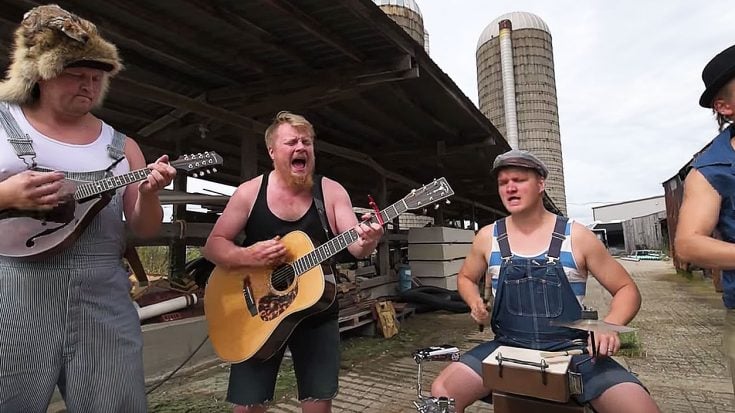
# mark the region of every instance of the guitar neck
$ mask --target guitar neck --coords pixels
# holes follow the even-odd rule
[[[332,257],[352,244],[357,241],[359,237],[356,230],[353,228],[340,234],[316,248],[312,251],[293,262],[292,265],[297,276],[302,274]],[[391,221],[402,213],[408,211],[405,201],[401,200],[379,212],[380,217],[383,223]],[[374,215],[367,223],[377,223],[382,222]]]
[[[135,182],[145,180],[151,172],[151,170],[147,168],[143,168],[120,175],[114,176],[96,181],[79,185],[74,194],[74,199],[78,201],[99,195],[128,185]]]

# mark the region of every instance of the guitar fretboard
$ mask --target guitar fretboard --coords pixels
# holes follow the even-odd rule
[[[152,170],[144,168],[120,175],[102,179],[97,181],[86,183],[78,186],[73,198],[77,201],[92,197],[113,190],[120,188],[135,182],[145,180]]]
[[[356,229],[353,228],[340,234],[316,248],[312,251],[296,260],[291,264],[294,270],[297,277],[302,274],[332,257],[359,239]],[[409,209],[403,200],[401,200],[379,212],[382,222],[387,223]],[[376,217],[372,217],[368,222],[373,223],[381,222]]]

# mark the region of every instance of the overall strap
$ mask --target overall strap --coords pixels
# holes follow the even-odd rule
[[[505,218],[502,218],[496,221],[497,237],[497,241],[500,249],[501,257],[504,259],[509,259],[512,255],[508,239],[508,235],[507,230]]]
[[[329,240],[331,238],[329,229],[328,220],[325,210],[324,201],[323,191],[322,186],[322,176],[314,174],[314,183],[312,189],[312,194],[315,205],[317,209],[320,220],[326,236],[326,240]]]
[[[565,231],[566,233],[566,226],[568,221],[567,217],[557,216],[556,221],[547,255],[550,261],[558,259],[560,255],[562,243],[566,238]]]
[[[6,132],[8,141],[12,146],[17,156],[27,165],[28,169],[34,169],[37,165],[35,159],[36,154],[33,148],[31,139],[28,135],[23,133],[17,122],[10,112],[7,102],[2,102],[0,105],[0,123]]]
[[[126,135],[116,130],[114,130],[112,141],[107,147],[107,150],[110,157],[115,160],[119,160],[125,156],[124,150],[125,146]]]

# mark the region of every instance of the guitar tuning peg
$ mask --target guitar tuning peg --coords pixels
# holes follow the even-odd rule
[[[445,204],[449,205],[450,203],[451,205],[451,201],[447,199],[445,202]]]
[[[434,210],[437,210],[439,208],[440,204],[435,204],[434,206]]]
[[[211,174],[211,170],[209,169],[207,169],[205,170],[206,174]]]
[[[422,214],[426,215],[427,213],[427,209],[425,208],[422,209]]]
[[[215,173],[218,171],[217,168],[212,168],[212,172]]]

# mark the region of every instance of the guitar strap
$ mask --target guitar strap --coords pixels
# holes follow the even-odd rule
[[[28,169],[49,171],[46,168],[38,168],[35,160],[36,154],[32,144],[32,140],[28,134],[24,133],[11,113],[7,101],[0,103],[0,124],[6,132],[8,142],[10,143],[18,157],[27,165]],[[125,135],[115,129],[112,141],[107,147],[108,155],[114,160],[119,161],[124,155]]]
[[[312,194],[316,208],[317,208],[319,217],[323,228],[325,232],[326,238],[328,241],[331,237],[330,233],[323,198],[322,180],[323,176],[314,174],[314,183],[312,189]]]
[[[329,240],[333,237],[330,234],[329,226],[324,204],[324,198],[322,184],[323,176],[315,174],[314,177],[314,183],[312,187],[312,194],[315,206],[316,206],[321,223],[326,236],[326,240]],[[335,265],[335,261],[334,257],[330,257],[328,261],[330,269],[334,272]]]

